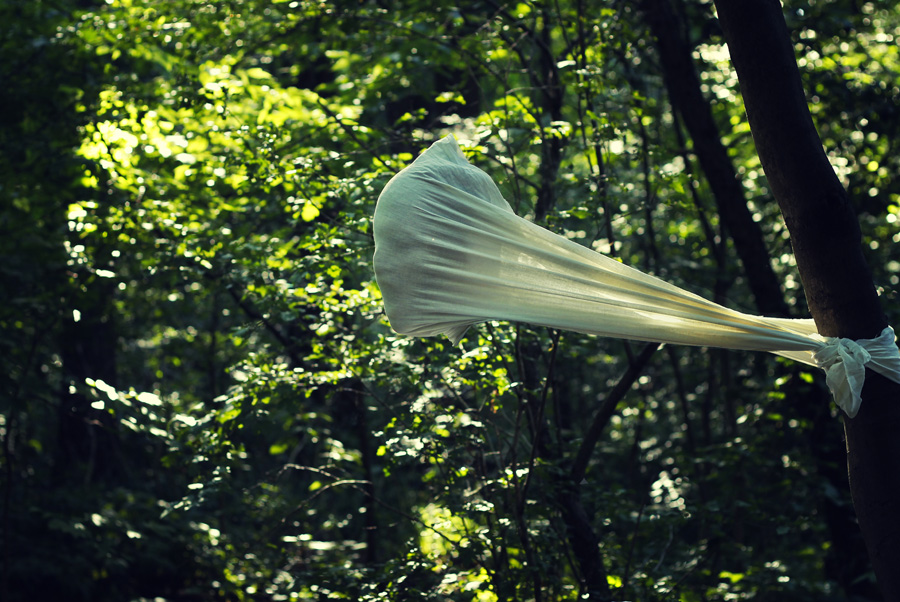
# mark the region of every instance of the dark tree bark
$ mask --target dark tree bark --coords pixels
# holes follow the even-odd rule
[[[670,0],[643,0],[641,6],[645,19],[655,39],[664,79],[673,107],[683,121],[692,141],[695,153],[712,191],[722,223],[740,259],[758,311],[763,314],[773,316],[789,316],[789,311],[784,299],[780,284],[772,268],[762,232],[749,210],[741,182],[724,145],[708,99],[703,95],[700,82],[693,62],[692,51],[680,28],[680,21]]]
[[[777,0],[715,0],[718,14],[738,76],[751,128],[763,168],[788,227],[801,278],[812,315],[821,334],[855,339],[876,337],[887,324],[867,265],[862,253],[860,229],[852,204],[828,161],[810,115],[781,6]],[[900,600],[900,485],[900,436],[900,386],[868,371],[860,413],[853,419],[844,418],[848,452],[848,465],[855,509],[877,578],[886,600]]]
[[[81,307],[80,319],[76,322],[71,316],[65,319],[61,329],[59,345],[64,377],[64,388],[61,392],[58,408],[57,445],[54,460],[54,477],[60,482],[83,484],[119,478],[118,443],[115,434],[115,423],[108,413],[91,409],[92,400],[83,391],[86,378],[101,380],[112,386],[116,386],[116,328],[111,301],[113,297],[112,287],[104,282],[73,294],[70,301],[72,307]]]
[[[693,141],[694,149],[710,183],[726,233],[737,232],[730,238],[741,259],[759,312],[768,315],[788,315],[788,308],[781,293],[778,280],[771,266],[761,230],[751,217],[738,176],[723,144],[713,116],[710,103],[702,91],[683,22],[670,0],[643,0],[642,7],[645,20],[654,36],[665,81],[673,107],[683,120]],[[865,548],[852,508],[830,497],[825,497],[820,502],[832,545],[826,565],[826,576],[838,582],[847,595],[869,597],[874,587],[867,579],[859,579],[870,571]],[[820,387],[806,388],[795,411],[814,425],[809,435],[817,470],[836,490],[849,499],[850,493],[846,475],[832,467],[845,460],[846,452],[842,441],[833,436],[836,425],[832,424],[826,393]]]
[[[550,31],[546,24],[552,20],[545,13],[542,28],[533,36],[536,44],[537,63],[536,68],[530,72],[533,84],[539,92],[538,101],[544,112],[553,122],[563,120],[562,108],[563,104],[564,88],[560,83],[556,61],[551,49]],[[542,222],[556,203],[556,184],[562,153],[562,139],[557,136],[543,134],[541,148],[541,178],[535,208],[535,222]]]
[[[374,453],[370,434],[373,430],[369,423],[368,416],[369,412],[361,385],[354,382],[350,394],[355,407],[357,419],[357,430],[364,478],[367,484],[362,487],[366,493],[364,523],[366,547],[363,553],[363,562],[368,565],[372,565],[378,562],[379,554],[379,542],[382,535],[379,530],[377,498],[375,488],[375,464]]]
[[[660,345],[656,343],[648,343],[630,363],[628,368],[617,383],[610,391],[594,415],[591,424],[587,430],[567,476],[560,476],[557,498],[574,555],[582,574],[582,590],[588,601],[603,602],[612,599],[602,555],[599,547],[600,535],[594,527],[587,513],[580,495],[580,487],[585,478],[589,463],[605,428],[612,418],[619,403],[631,389],[643,372]]]

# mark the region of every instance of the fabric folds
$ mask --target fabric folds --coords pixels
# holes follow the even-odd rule
[[[378,199],[374,220],[375,249],[374,262],[375,274],[392,328],[400,334],[423,337],[445,334],[456,345],[470,325],[493,320],[515,321],[610,337],[677,344],[766,351],[822,368],[837,402],[852,417],[858,410],[866,365],[900,383],[900,355],[889,327],[876,339],[858,341],[820,337],[811,319],[795,320],[759,317],[731,310],[577,244],[515,215],[490,176],[468,162],[452,136],[440,139],[388,183]]]

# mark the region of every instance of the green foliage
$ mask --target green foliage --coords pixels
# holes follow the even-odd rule
[[[381,186],[435,138],[453,132],[472,161],[491,172],[515,210],[574,240],[744,310],[753,306],[742,269],[718,221],[710,190],[670,104],[651,37],[633,3],[474,3],[464,10],[447,3],[408,3],[388,10],[381,2],[112,0],[101,3],[13,3],[3,8],[3,80],[12,81],[0,131],[2,390],[3,487],[0,598],[88,600],[586,600],[840,599],[872,580],[867,567],[848,565],[849,544],[835,518],[850,506],[840,469],[840,435],[821,379],[771,358],[699,348],[656,351],[606,425],[580,480],[571,473],[594,416],[640,350],[632,344],[509,324],[475,326],[457,349],[444,340],[410,340],[389,330],[371,268],[371,215]],[[897,123],[900,15],[895,7],[834,1],[787,3],[800,63],[829,156],[856,201],[876,277],[894,316],[898,263]],[[703,86],[791,305],[802,316],[804,302],[785,231],[756,158],[733,73],[706,2],[690,4],[683,16]]]

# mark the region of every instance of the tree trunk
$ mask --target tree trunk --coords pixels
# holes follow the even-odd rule
[[[789,310],[783,296],[780,283],[775,275],[761,229],[754,220],[748,207],[742,184],[720,136],[719,128],[714,120],[709,100],[703,95],[700,82],[693,62],[692,51],[681,30],[680,21],[669,0],[643,0],[641,6],[645,19],[655,39],[664,79],[673,108],[681,117],[693,143],[695,153],[713,193],[721,221],[740,259],[758,311],[764,315],[788,317]]]
[[[872,279],[862,253],[860,231],[853,206],[828,161],[810,116],[781,6],[777,0],[715,0],[718,14],[738,76],[751,128],[764,171],[788,227],[801,278],[812,315],[821,334],[855,339],[876,337],[887,324]],[[900,386],[868,371],[861,410],[855,419],[845,418],[850,478],[854,504],[869,554],[885,599],[900,600],[900,486],[900,436]]]
[[[64,319],[59,343],[64,379],[58,407],[57,446],[54,461],[54,476],[58,482],[77,484],[114,480],[117,476],[115,467],[118,450],[115,434],[115,421],[109,413],[92,409],[91,404],[93,400],[84,393],[85,381],[89,378],[103,381],[111,386],[116,387],[116,327],[112,309],[113,288],[108,282],[101,281],[73,294],[69,300],[72,308],[81,307],[80,315],[77,321],[70,315]]]

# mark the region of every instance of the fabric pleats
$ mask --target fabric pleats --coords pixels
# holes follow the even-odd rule
[[[374,270],[391,326],[398,333],[420,337],[444,334],[457,344],[469,326],[486,321],[507,320],[610,337],[677,344],[770,352],[827,370],[829,384],[839,404],[852,416],[857,412],[865,364],[900,383],[900,355],[889,327],[879,338],[856,342],[819,336],[812,319],[780,319],[755,316],[729,309],[584,247],[515,215],[490,176],[468,162],[452,136],[440,139],[388,183],[378,199],[374,220],[375,245]],[[870,350],[860,354],[850,343]]]

